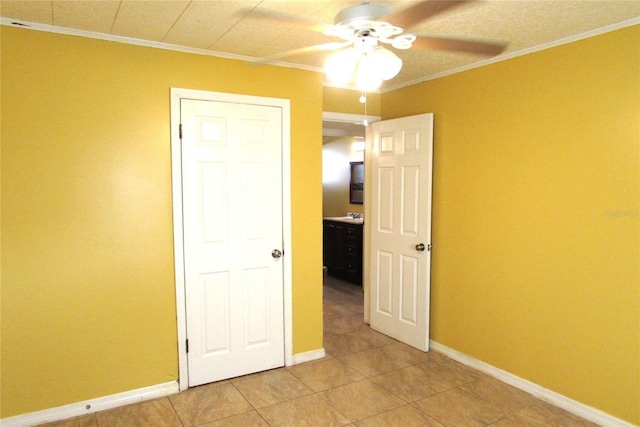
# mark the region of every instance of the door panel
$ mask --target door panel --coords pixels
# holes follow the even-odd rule
[[[181,99],[182,143],[182,179],[186,317],[187,321],[189,386],[193,386],[268,369],[284,365],[283,259],[271,257],[272,249],[282,250],[282,108],[276,107],[224,102]]]
[[[433,122],[432,113],[373,123],[371,127],[372,152],[370,158],[371,168],[370,217],[370,230],[371,238],[369,272],[371,293],[369,318],[371,327],[424,351],[428,350],[429,340],[429,312],[431,213]],[[424,245],[425,251],[419,251],[419,244]]]
[[[380,232],[392,233],[393,228],[394,185],[394,168],[380,167],[378,174],[378,184],[374,187],[377,191],[377,200],[385,201],[376,205],[378,213],[377,224],[377,230]]]
[[[411,257],[402,255],[400,260],[401,264],[400,297],[399,319],[411,325],[417,326],[418,321],[417,316],[419,309],[417,300],[418,290],[418,270],[419,260],[415,257]]]
[[[207,323],[204,327],[205,332],[204,355],[210,355],[217,353],[224,353],[230,351],[230,347],[229,300],[230,290],[229,275],[225,272],[221,273],[205,274],[200,275],[200,290],[202,291],[203,311],[209,315],[205,319]]]

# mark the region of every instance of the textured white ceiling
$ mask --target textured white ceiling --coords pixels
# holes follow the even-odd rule
[[[338,40],[316,32],[290,25],[261,21],[246,16],[254,8],[274,10],[310,18],[332,24],[335,15],[345,7],[356,5],[361,1],[339,0],[247,0],[243,1],[219,0],[198,1],[182,0],[165,1],[145,0],[0,0],[0,15],[6,25],[12,22],[32,23],[35,29],[40,25],[71,29],[205,50],[213,54],[236,55],[259,58],[298,48]],[[640,23],[640,0],[486,0],[466,4],[438,15],[409,30],[413,33],[424,35],[439,35],[509,41],[509,48],[496,59],[506,58],[565,41],[617,27]],[[486,57],[469,54],[409,50],[396,52],[404,61],[403,69],[397,77],[386,83],[382,90],[399,87],[453,71],[488,62]],[[321,70],[326,53],[287,58],[287,64]],[[411,6],[415,1],[372,1],[372,3],[388,5],[398,10]]]

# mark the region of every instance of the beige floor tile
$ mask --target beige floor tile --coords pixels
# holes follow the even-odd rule
[[[339,304],[341,301],[341,297],[338,295],[334,295],[328,294],[325,290],[325,294],[323,297],[323,303],[332,305],[335,304]]]
[[[168,398],[157,399],[120,407],[96,413],[96,419],[99,426],[137,426],[141,427],[145,426],[152,427],[183,427]]]
[[[342,289],[337,289],[326,286],[323,289],[323,302],[326,304],[359,304],[363,306],[364,299],[364,295],[361,288],[357,289],[354,287],[357,285],[348,284]]]
[[[495,423],[491,424],[491,427],[541,427],[545,424],[532,423],[517,416],[510,416],[501,420],[500,420]]]
[[[464,385],[459,388],[479,399],[486,401],[498,406],[504,411],[508,413],[515,413],[531,406],[539,401],[531,395],[502,382],[492,378],[486,378]]]
[[[377,376],[370,379],[407,402],[413,402],[441,392],[447,390],[448,387],[433,381],[425,371],[414,366],[411,366]]]
[[[358,306],[362,306],[362,304],[324,304],[324,308],[335,312],[342,316],[346,316],[363,313],[363,310],[358,311],[356,310]]]
[[[415,364],[420,368],[425,370],[433,380],[451,388],[463,385],[486,377],[486,375],[452,360],[438,353],[431,351],[426,362]]]
[[[325,321],[329,319],[344,316],[345,314],[340,308],[342,307],[338,305],[336,305],[324,304],[323,309],[323,318]]]
[[[343,334],[356,331],[368,327],[368,325],[364,323],[363,314],[350,314],[350,315],[326,319],[324,323],[325,330],[328,332],[338,334]]]
[[[418,401],[413,403],[414,406],[432,418],[447,426],[456,426],[483,427],[506,417],[506,413],[502,411],[496,406],[492,404],[475,398],[469,394],[461,390],[456,388]]]
[[[357,422],[355,423],[359,427],[431,427],[444,427],[444,426],[426,415],[411,405],[406,405]]]
[[[97,422],[95,414],[88,414],[86,415],[80,416],[65,420],[61,421],[44,424],[39,427],[97,427]]]
[[[269,371],[232,383],[251,404],[255,409],[303,396],[314,393],[313,391],[293,375],[285,369],[278,369]]]
[[[338,357],[366,350],[383,346],[385,342],[378,339],[378,338],[371,334],[366,333],[367,329],[363,329],[363,330],[347,334],[324,333],[324,346],[326,353],[334,357]]]
[[[542,425],[552,427],[570,426],[575,427],[594,427],[598,425],[572,414],[562,409],[538,400],[538,402],[530,407],[515,414],[515,418],[537,425]]]
[[[412,364],[415,364],[426,361],[428,360],[430,356],[429,352],[425,352],[417,349],[401,342],[396,342],[392,344],[384,347],[383,346],[382,350],[394,356],[404,360]]]
[[[363,295],[363,289],[361,285],[356,284],[339,279],[327,274],[324,277],[324,290],[335,291],[339,292],[345,295]]]
[[[351,333],[351,335],[364,336],[362,337],[372,338],[381,343],[381,346],[383,346],[398,342],[398,341],[388,336],[374,330],[368,327],[361,330]]]
[[[200,425],[197,427],[269,427],[269,425],[256,410],[251,410],[253,411],[246,412],[236,415]]]
[[[376,349],[366,350],[358,353],[347,355],[337,359],[342,361],[355,370],[368,377],[376,376],[405,367],[411,364],[386,352],[380,348],[374,348]]]
[[[364,376],[336,359],[328,359],[319,361],[297,365],[289,368],[290,372],[313,390],[317,392],[363,379]]]
[[[178,394],[170,396],[170,400],[183,423],[185,427],[197,425],[249,411],[253,409],[249,403],[235,387],[228,381],[223,381],[193,388]]]
[[[342,304],[341,305],[343,309],[347,310],[351,313],[355,314],[359,314],[363,315],[364,313],[363,297],[359,297],[353,302],[346,302]]]
[[[306,396],[258,409],[260,413],[267,421],[269,425],[273,427],[288,426],[294,427],[301,426],[307,426],[311,427],[320,426],[343,426],[351,423],[346,417],[319,396],[315,395]]]
[[[322,397],[327,400],[330,404],[352,421],[357,421],[406,404],[402,400],[370,380],[367,379],[357,382],[331,389],[318,393]]]

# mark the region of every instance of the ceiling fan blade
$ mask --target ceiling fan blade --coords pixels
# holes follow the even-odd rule
[[[258,61],[255,62],[265,64],[275,62],[281,59],[294,56],[313,53],[323,51],[328,51],[337,50],[349,46],[353,44],[353,42],[349,41],[347,42],[338,42],[326,43],[318,45],[309,46],[288,51],[280,53],[256,60]]]
[[[251,19],[267,20],[276,23],[301,27],[308,30],[319,32],[323,32],[334,26],[311,18],[310,18],[267,9],[254,8],[252,9],[245,9],[239,12],[242,16]]]
[[[500,54],[507,48],[508,43],[500,42],[483,41],[477,40],[430,36],[417,36],[416,40],[412,43],[412,48],[424,50],[440,50],[479,54],[493,56]]]
[[[467,3],[473,2],[474,0],[424,0],[416,4],[405,9],[383,16],[378,20],[384,21],[403,28],[410,28],[421,22],[442,12]]]

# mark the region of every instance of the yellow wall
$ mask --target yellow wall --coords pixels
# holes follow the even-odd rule
[[[365,105],[359,102],[362,92],[353,90],[330,87],[323,87],[323,111],[328,112],[334,112],[365,115]],[[366,115],[380,116],[380,111],[381,107],[380,103],[381,95],[378,93],[367,93]]]
[[[538,384],[623,419],[640,425],[640,227],[639,223],[640,67],[640,25],[383,94],[381,102],[383,119],[428,112],[435,113],[433,217],[432,338],[438,342]]]
[[[245,66],[242,62],[1,26],[2,48],[1,80],[2,154],[2,302],[1,418],[171,381],[177,379],[176,319],[172,232],[170,136],[170,87],[176,87],[291,99],[291,175],[292,189],[294,354],[322,348],[321,164],[322,74],[288,68]]]

